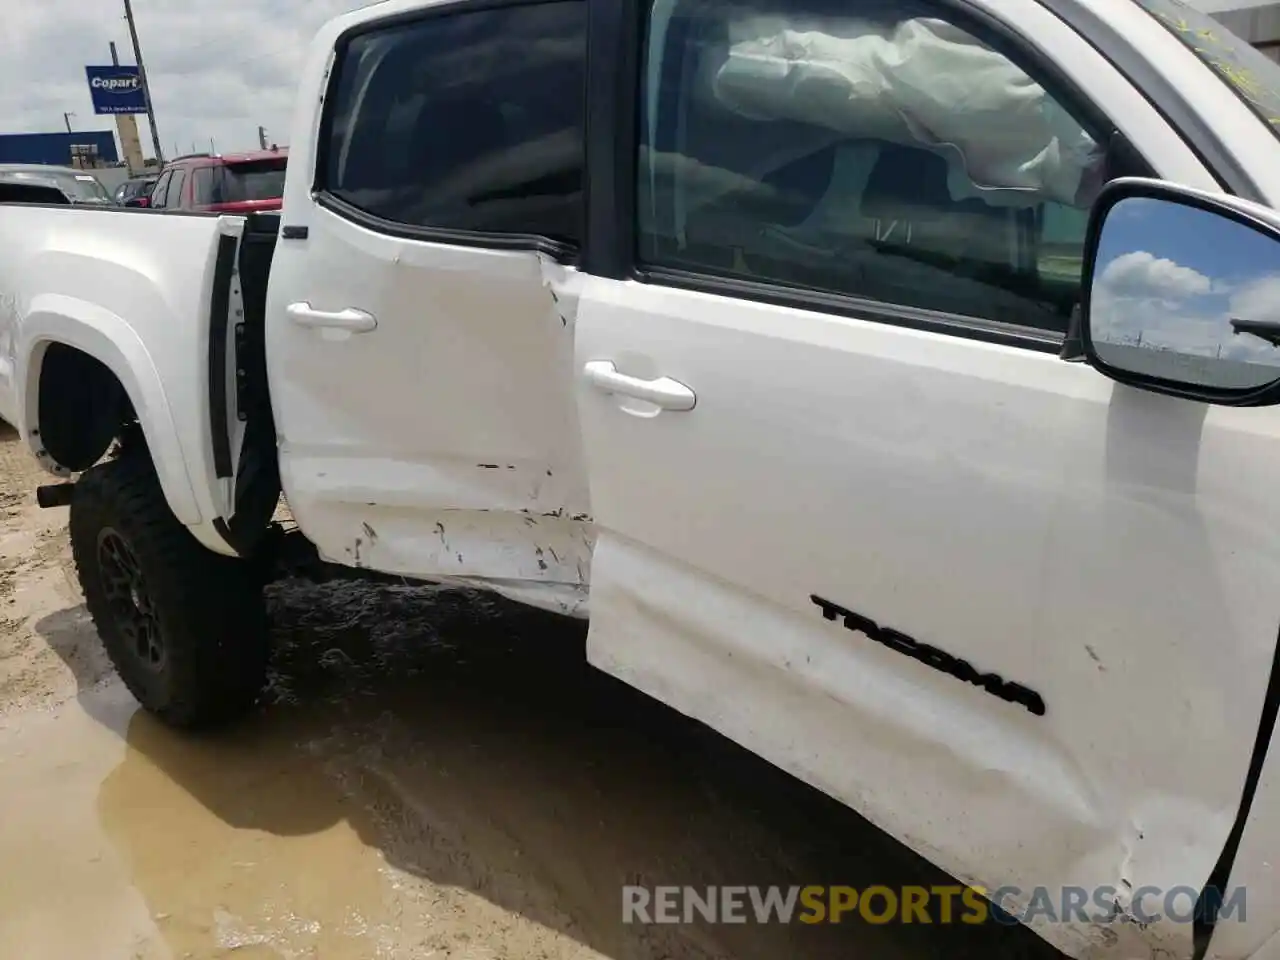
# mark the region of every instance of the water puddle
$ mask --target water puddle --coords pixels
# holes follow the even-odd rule
[[[4,956],[29,960],[202,960],[206,958],[534,960],[829,960],[1052,955],[1028,931],[867,926],[623,924],[623,884],[882,884],[950,882],[855,816],[675,714],[584,665],[580,643],[560,622],[472,598],[366,584],[273,587],[275,663],[270,705],[241,726],[217,735],[179,735],[148,717],[85,650],[95,638],[76,607],[44,618],[36,628],[80,684],[79,695],[52,709],[24,709],[0,717],[0,941]]]
[[[120,686],[113,684],[74,703],[46,714],[12,719],[0,731],[0,779],[5,785],[0,822],[0,862],[23,867],[0,871],[0,936],[6,955],[25,958],[314,957],[359,960],[402,955],[414,927],[377,846],[368,835],[372,825],[285,724],[262,724],[233,737],[202,740],[177,736],[139,712]]]

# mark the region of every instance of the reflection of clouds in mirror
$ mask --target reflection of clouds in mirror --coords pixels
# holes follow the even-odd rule
[[[1280,244],[1260,232],[1214,213],[1168,201],[1134,197],[1121,200],[1107,216],[1097,255],[1097,267],[1091,292],[1091,334],[1096,343],[1108,343],[1280,368],[1280,348],[1253,334],[1235,332],[1231,320],[1280,322]]]
[[[1139,296],[1146,295],[1196,295],[1210,293],[1212,284],[1208,277],[1192,269],[1168,259],[1158,258],[1148,251],[1135,250],[1117,256],[1108,263],[1101,273],[1100,280],[1110,290],[1116,293],[1131,292]]]

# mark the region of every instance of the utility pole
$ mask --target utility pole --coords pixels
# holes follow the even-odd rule
[[[164,162],[162,150],[157,128],[154,109],[146,74],[130,0],[123,0],[125,15],[127,21],[143,94],[157,162],[162,166]]]
[[[69,117],[75,114],[72,112],[65,112],[63,113],[66,129],[69,134],[73,132]]]
[[[267,148],[267,140],[265,127],[259,124],[258,129],[258,133],[261,149],[265,151]]]

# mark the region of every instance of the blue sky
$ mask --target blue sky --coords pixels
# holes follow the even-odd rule
[[[1215,214],[1165,201],[1137,197],[1124,200],[1111,213],[1099,252],[1099,262],[1104,265],[1119,254],[1142,249],[1215,279],[1247,280],[1271,273],[1280,274],[1280,243]]]
[[[322,23],[333,15],[364,5],[367,0],[224,0],[215,4],[176,0],[133,0],[132,5],[154,100],[162,146],[166,154],[209,148],[211,138],[221,152],[258,148],[257,125],[265,125],[270,139],[287,144],[299,72],[307,46]],[[112,117],[94,115],[83,66],[110,63],[108,42],[115,41],[122,63],[134,63],[121,0],[1,0],[5,26],[0,32],[0,132],[61,132],[68,121],[74,130],[115,130]],[[145,154],[151,155],[151,139],[145,116],[138,119]]]

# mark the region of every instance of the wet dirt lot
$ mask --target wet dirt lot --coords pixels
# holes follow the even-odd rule
[[[283,583],[270,588],[276,659],[268,703],[248,722],[218,736],[178,736],[141,714],[111,672],[81,604],[64,532],[67,511],[36,509],[32,490],[43,478],[10,432],[0,427],[0,862],[0,957],[26,960],[196,958],[450,958],[472,960],[700,960],[704,958],[1049,958],[1057,956],[1026,930],[993,926],[734,924],[642,925],[621,923],[623,884],[931,884],[952,882],[850,813],[726,742],[584,665],[579,626],[470,594],[362,583]]]

